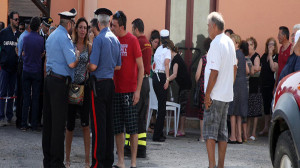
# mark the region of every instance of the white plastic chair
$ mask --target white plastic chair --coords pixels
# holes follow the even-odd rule
[[[179,104],[172,102],[167,101],[166,104],[166,123],[167,121],[166,128],[166,134],[168,135],[170,129],[170,125],[172,117],[172,113],[173,111],[174,121],[174,137],[176,137],[178,129],[179,124],[180,112],[180,104]]]
[[[174,121],[174,136],[175,138],[177,133],[179,120],[180,110],[180,104],[179,104],[172,102],[167,101],[166,104],[166,125],[166,134],[168,135],[169,130],[172,117],[172,113],[173,111]],[[152,115],[153,110],[158,110],[158,103],[156,95],[153,88],[152,80],[150,77],[149,80],[150,89],[149,96],[149,104],[148,111],[146,128],[148,129],[150,124],[150,122]]]
[[[153,110],[158,110],[158,103],[156,95],[153,88],[152,78],[149,78],[149,84],[150,88],[149,97],[149,105],[148,109],[147,122],[146,127],[148,130],[150,123],[150,122],[152,115]]]

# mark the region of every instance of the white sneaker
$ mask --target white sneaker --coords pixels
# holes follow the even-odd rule
[[[7,121],[3,119],[4,120],[0,120],[0,127],[3,127],[7,125]]]

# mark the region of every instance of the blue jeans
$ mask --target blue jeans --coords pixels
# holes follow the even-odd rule
[[[33,129],[36,129],[38,125],[38,120],[39,102],[39,98],[41,82],[42,77],[40,72],[34,73],[23,71],[22,79],[23,85],[23,98],[22,117],[22,121],[21,126],[23,127],[27,127],[27,123],[28,117],[29,107],[32,99],[32,107],[31,124]],[[31,94],[32,92],[32,96]]]
[[[8,72],[3,69],[1,70],[0,79],[0,97],[12,97],[14,94],[15,87],[16,81],[16,72]],[[0,99],[0,120],[1,120],[5,119],[5,115],[8,121],[9,121],[12,119],[13,115],[13,99],[8,99],[6,111],[6,114],[4,114],[5,102],[7,100],[3,99]]]

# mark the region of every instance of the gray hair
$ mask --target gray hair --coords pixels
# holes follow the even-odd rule
[[[209,14],[207,18],[208,25],[209,23],[213,23],[217,25],[215,26],[217,26],[219,30],[223,31],[224,29],[224,27],[225,23],[221,14],[217,12],[213,12]]]
[[[109,24],[110,16],[109,16],[105,14],[99,14],[98,16],[98,20],[100,24],[100,25],[107,26]]]
[[[300,30],[300,24],[296,24],[295,26],[294,24],[293,30]]]

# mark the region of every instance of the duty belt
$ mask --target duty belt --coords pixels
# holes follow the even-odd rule
[[[52,76],[60,79],[65,80],[68,78],[64,76],[53,72],[54,71],[48,71],[47,74],[47,76]]]

